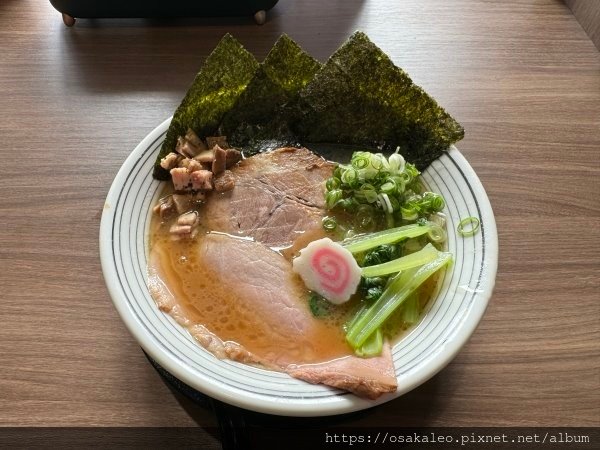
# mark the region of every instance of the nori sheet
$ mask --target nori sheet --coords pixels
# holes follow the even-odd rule
[[[464,130],[436,101],[415,84],[404,71],[394,65],[390,58],[361,32],[357,32],[333,54],[322,68],[300,93],[294,129],[303,142],[326,142],[380,147],[386,151],[393,151],[399,146],[404,157],[422,170],[438,157],[452,144],[464,137]]]
[[[290,131],[291,113],[299,93],[321,68],[322,64],[307,53],[286,34],[282,34],[259,67],[254,76],[229,112],[225,115],[219,131],[228,137],[228,142],[236,147],[244,149],[246,154],[251,153],[251,149],[263,147],[259,142],[272,141],[296,143],[298,138]]]
[[[401,69],[362,32],[356,32],[323,65],[306,53],[287,35],[282,34],[261,65],[231,35],[226,34],[208,58],[175,113],[154,168],[154,178],[167,179],[170,174],[159,166],[160,159],[175,148],[177,138],[191,128],[201,137],[220,134],[227,135],[230,143],[247,151],[249,147],[258,152],[286,144],[313,143],[348,144],[357,147],[380,148],[388,153],[399,147],[405,159],[423,170],[445,150],[464,136],[464,129]]]
[[[154,168],[153,176],[158,179],[168,179],[170,173],[160,167],[160,159],[170,152],[174,150],[178,136],[184,136],[188,128],[193,129],[200,138],[215,134],[224,114],[229,111],[254,75],[259,65],[254,56],[250,53],[234,38],[230,34],[226,34],[206,60],[181,103],[175,112],[164,142],[157,158]]]

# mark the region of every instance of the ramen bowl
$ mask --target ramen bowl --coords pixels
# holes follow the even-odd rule
[[[473,333],[483,316],[493,291],[497,267],[498,247],[495,219],[486,193],[477,175],[457,148],[452,147],[425,170],[421,177],[426,189],[443,195],[446,202],[443,212],[447,218],[448,240],[446,249],[454,255],[454,263],[440,275],[437,286],[420,321],[394,342],[392,353],[398,385],[396,392],[384,395],[375,400],[364,399],[350,393],[321,385],[310,384],[293,378],[286,374],[217,358],[199,345],[189,333],[169,316],[158,309],[146,285],[149,232],[152,209],[161,194],[163,183],[152,178],[153,167],[170,122],[168,118],[141,141],[125,161],[114,180],[104,206],[100,231],[100,250],[103,274],[112,300],[125,325],[146,353],[171,374],[195,390],[228,404],[262,413],[291,416],[322,416],[348,413],[372,407],[398,397],[425,382],[449,364]],[[480,229],[472,236],[464,237],[456,231],[461,219],[475,217],[480,220]]]

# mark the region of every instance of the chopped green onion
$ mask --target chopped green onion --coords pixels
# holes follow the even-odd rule
[[[322,220],[322,225],[325,230],[330,231],[334,231],[337,226],[337,222],[335,218],[330,216],[325,216]]]
[[[368,203],[372,203],[376,201],[377,197],[377,192],[374,186],[368,183],[364,183],[355,193],[355,196],[359,199],[365,200]]]
[[[359,235],[353,238],[342,241],[341,244],[352,253],[358,253],[385,244],[393,243],[403,239],[416,237],[426,233],[431,229],[429,224],[422,225],[416,224],[411,224],[405,226],[389,229],[379,232],[363,235]]]
[[[399,174],[402,180],[405,185],[410,183],[412,181],[412,177],[411,174],[405,171]]]
[[[443,228],[445,228],[446,222],[446,215],[440,212],[436,212],[438,213],[431,214],[429,217],[429,221]]]
[[[439,255],[439,251],[429,244],[419,251],[381,264],[364,267],[362,269],[362,276],[366,278],[383,276],[424,265],[434,260]]]
[[[438,194],[431,192],[426,192],[422,194],[424,200],[428,202],[431,209],[436,212],[441,210],[445,207],[445,202],[442,196]]]
[[[397,187],[395,181],[391,179],[388,179],[380,188],[381,192],[390,195],[395,193],[397,189]]]
[[[403,157],[403,156],[396,152],[395,153],[391,155],[388,159],[390,168],[391,171],[397,173],[403,172],[405,168],[405,161]]]
[[[457,229],[458,233],[464,237],[468,237],[472,236],[479,230],[480,226],[480,220],[476,217],[472,216],[461,220],[458,225]],[[471,225],[471,229],[465,229],[465,225]]]
[[[370,161],[371,165],[374,169],[378,171],[382,169],[384,166],[384,161],[383,163],[384,158],[382,154],[378,153],[379,154],[374,154]]]
[[[388,195],[384,193],[380,193],[377,197],[380,204],[385,213],[393,213],[393,209]]]
[[[407,207],[403,206],[402,208],[401,206],[401,214],[403,219],[408,221],[412,221],[417,219],[418,217],[418,213],[415,208]]]
[[[341,177],[341,182],[351,186],[357,183],[358,183],[358,179],[359,177],[358,173],[354,168],[350,167],[343,170]]]
[[[431,222],[431,228],[427,234],[427,235],[431,242],[438,243],[442,243],[446,241],[446,233],[444,229],[438,225]]]
[[[422,285],[422,283],[438,270],[443,267],[451,261],[452,257],[450,253],[439,252],[439,256],[432,261],[417,269],[415,268],[400,273],[392,278],[389,284],[377,302],[363,312],[359,318],[353,322],[353,326],[348,328],[346,338],[352,348],[357,349],[361,347],[367,340],[406,299]]]
[[[339,189],[335,189],[328,192],[327,191],[326,198],[326,203],[328,208],[331,209],[341,200],[343,196],[343,192]]]
[[[419,170],[412,164],[406,163],[400,154],[395,153],[387,157],[380,153],[372,153],[364,151],[355,151],[352,156],[350,164],[336,166],[331,177],[326,182],[326,205],[328,209],[338,208],[353,213],[359,204],[373,204],[378,209],[385,214],[385,224],[389,227],[394,227],[397,221],[413,221],[419,218],[425,218],[443,208],[445,204],[442,196],[429,192],[419,195],[422,189],[418,183]],[[374,214],[376,223],[381,226],[382,216]]]
[[[326,189],[329,191],[340,188],[341,183],[340,179],[335,177],[330,177],[326,182]]]
[[[355,152],[351,160],[351,166],[358,170],[368,167],[370,160],[369,156],[368,152]]]
[[[337,206],[338,206],[345,210],[350,212],[354,212],[360,205],[360,204],[356,199],[352,198],[344,198],[340,200],[339,200],[337,204]]]

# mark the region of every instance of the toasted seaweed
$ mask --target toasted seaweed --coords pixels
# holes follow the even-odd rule
[[[288,36],[282,34],[261,65],[230,34],[225,35],[207,60],[175,113],[154,168],[154,178],[165,179],[170,175],[159,164],[161,158],[174,149],[178,137],[185,134],[190,127],[201,138],[218,134],[227,135],[230,143],[245,150],[246,155],[280,146],[321,143],[348,144],[354,149],[358,146],[393,151],[398,147],[407,160],[423,170],[445,150],[464,136],[464,129],[401,69],[363,33],[356,32],[322,65],[305,52]]]
[[[258,63],[252,54],[245,50],[241,44],[229,34],[226,34],[206,60],[202,68],[195,78],[187,93],[174,114],[164,142],[157,158],[154,168],[153,177],[160,179],[166,179],[170,174],[159,166],[160,159],[174,149],[178,137],[185,135],[189,127],[201,138],[215,134],[224,114],[229,111],[254,75],[258,67]]]
[[[229,112],[225,115],[220,128],[221,133],[228,136],[229,142],[238,147],[263,147],[259,142],[272,141],[283,143],[297,142],[297,139],[290,130],[292,105],[296,102],[299,93],[321,68],[321,64],[307,53],[286,34],[282,34],[258,68],[254,76]]]
[[[464,130],[436,101],[415,84],[403,70],[395,66],[388,56],[374,44],[361,32],[355,32],[329,59],[321,69],[299,94],[294,129],[303,142],[328,142],[376,147],[392,151],[398,147],[407,160],[412,162],[421,170],[425,168],[453,143],[464,137]]]

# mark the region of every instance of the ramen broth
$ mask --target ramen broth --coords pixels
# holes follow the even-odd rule
[[[235,274],[225,274],[215,273],[210,264],[198,257],[196,250],[208,232],[219,230],[208,230],[202,223],[202,206],[197,207],[200,220],[200,231],[195,239],[173,240],[169,230],[176,217],[165,220],[153,213],[150,229],[150,248],[159,258],[162,269],[162,280],[174,296],[181,313],[176,317],[182,325],[189,327],[198,324],[202,325],[221,339],[239,344],[247,350],[262,359],[268,359],[269,354],[280,353],[284,349],[300,363],[311,363],[327,361],[354,353],[345,339],[344,325],[358,309],[359,298],[354,298],[345,304],[333,307],[326,317],[313,318],[324,326],[311,328],[312,336],[305,336],[309,341],[319,343],[312,348],[298,348],[294,340],[271,332],[259,315],[247,307],[228,286],[236,282]],[[291,247],[274,249],[288,259],[313,240],[323,237],[324,232],[317,229],[303,234],[299,229],[299,239]],[[392,341],[398,338],[408,326],[402,319],[401,310],[388,319],[384,332]],[[426,305],[436,285],[436,277],[432,277],[420,288],[419,295],[421,310]],[[290,271],[290,276],[294,277],[296,282],[302,284],[301,279]],[[306,292],[306,308],[308,308],[309,291],[302,287]],[[172,191],[167,187],[162,194],[167,195]]]

